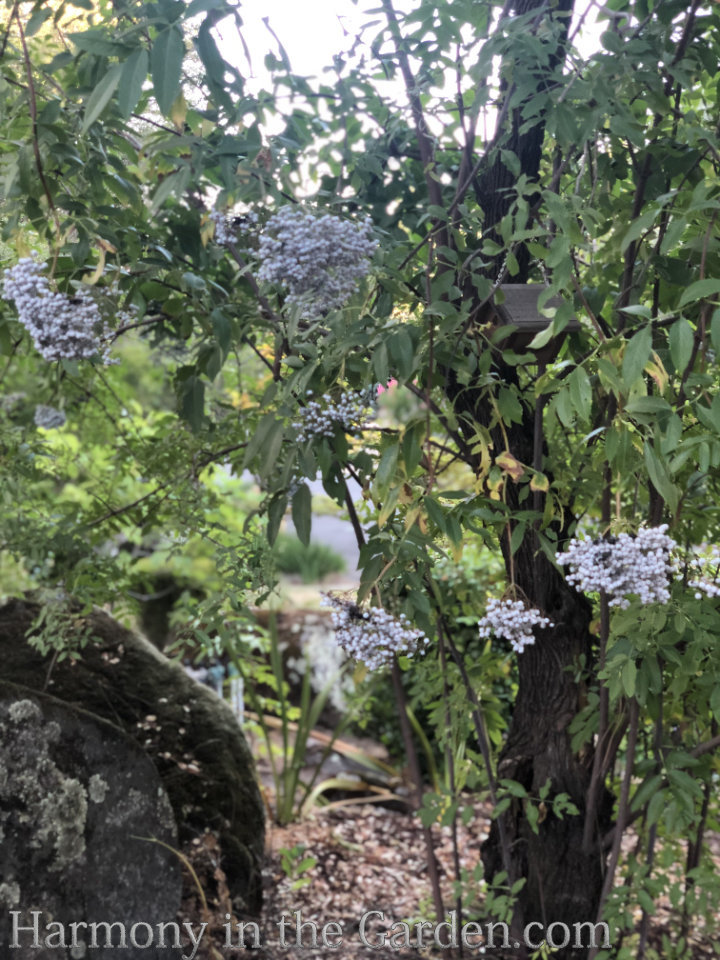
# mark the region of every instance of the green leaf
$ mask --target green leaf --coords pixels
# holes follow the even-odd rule
[[[398,455],[398,449],[397,445],[393,445],[385,450],[380,460],[377,470],[374,482],[374,489],[378,495],[382,496],[386,491],[396,467]]]
[[[692,354],[694,339],[694,335],[692,327],[688,320],[684,318],[680,318],[670,327],[669,336],[670,353],[675,369],[679,373],[683,372],[687,366]]]
[[[143,84],[147,77],[149,64],[149,57],[147,51],[143,48],[136,51],[123,63],[118,92],[118,105],[121,115],[127,119],[131,116],[141,96]]]
[[[716,352],[720,353],[720,307],[713,312],[710,329],[712,346]]]
[[[178,28],[173,26],[161,32],[157,37],[152,47],[151,60],[151,65],[154,93],[162,114],[169,115],[172,106],[180,90],[181,69],[185,51],[184,41],[181,33]]]
[[[190,376],[181,384],[180,393],[180,406],[179,411],[181,416],[190,426],[193,432],[199,432],[204,422],[204,400],[205,384],[198,376]]]
[[[221,55],[214,39],[210,31],[210,22],[209,18],[202,23],[195,42],[195,46],[211,80],[218,85],[223,85],[226,71],[228,67]]]
[[[292,518],[298,537],[305,546],[309,545],[312,518],[311,513],[311,492],[307,484],[303,483],[294,494],[292,501]]]
[[[592,398],[592,391],[590,381],[583,367],[579,366],[574,370],[569,379],[569,387],[571,400],[575,408],[581,419],[586,420],[590,417]]]
[[[85,133],[101,114],[111,99],[119,83],[122,71],[122,66],[118,64],[110,68],[94,89],[87,102],[83,121],[80,133]]]
[[[707,278],[705,279],[696,281],[689,286],[683,293],[680,298],[678,305],[679,309],[690,303],[713,296],[720,293],[720,279]]]
[[[267,539],[270,545],[273,545],[277,537],[281,523],[284,517],[287,506],[287,500],[284,494],[279,494],[271,500],[268,509]]]
[[[622,375],[625,386],[630,389],[642,372],[650,357],[652,346],[652,334],[649,327],[645,327],[634,335],[627,344],[623,358],[622,369]]]
[[[646,441],[644,445],[644,458],[649,477],[653,485],[658,492],[666,501],[671,510],[675,511],[679,498],[679,490],[672,484],[667,466],[663,460],[658,456],[650,443]]]
[[[637,673],[637,668],[634,661],[628,659],[623,668],[621,674],[621,680],[623,688],[627,697],[632,698],[635,693],[635,689]]]

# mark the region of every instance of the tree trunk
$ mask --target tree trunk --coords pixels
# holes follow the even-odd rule
[[[611,806],[607,792],[600,799],[595,816],[592,850],[583,853],[583,830],[586,798],[592,767],[592,749],[578,757],[571,748],[568,726],[580,708],[586,691],[583,683],[576,680],[581,655],[587,667],[592,663],[591,608],[586,598],[572,589],[540,549],[535,532],[529,530],[514,556],[510,557],[510,528],[501,539],[508,576],[529,602],[552,620],[554,627],[539,631],[536,642],[519,655],[519,687],[507,740],[500,756],[498,778],[518,781],[534,799],[549,779],[551,787],[536,835],[531,828],[521,800],[516,800],[501,817],[511,855],[512,881],[525,877],[526,882],[519,894],[513,925],[514,938],[520,940],[524,926],[535,921],[545,928],[554,921],[568,924],[574,941],[573,924],[596,920],[603,879],[605,857],[600,840],[610,827]],[[538,179],[545,126],[543,113],[534,126],[522,132],[522,103],[507,111],[505,128],[497,133],[493,145],[513,152],[520,161],[521,170],[531,181]],[[509,190],[517,179],[503,163],[499,149],[489,154],[487,168],[480,173],[474,187],[489,235],[510,208],[513,193]],[[533,404],[526,404],[522,423],[506,428],[510,450],[521,463],[542,465]],[[538,9],[537,27],[542,18],[566,12],[560,43],[550,58],[543,81],[547,89],[563,54],[573,0],[562,0],[551,10],[540,0],[518,0],[514,12],[519,15]],[[448,371],[448,394],[458,410],[470,415],[471,420],[488,425],[487,401],[482,390],[460,385]],[[481,852],[488,880],[503,870],[498,825],[495,821]],[[567,793],[580,812],[578,816],[555,817],[550,800],[558,793]],[[520,270],[511,281],[527,283],[530,263],[527,249],[521,244],[515,251]],[[571,960],[587,956],[587,950],[568,947],[552,955]],[[516,486],[509,481],[507,498],[510,509],[528,509],[518,503]],[[498,364],[500,380],[513,382],[516,369]],[[503,254],[487,270],[492,280],[498,278]],[[496,452],[504,449],[505,441],[497,429],[493,436]],[[543,939],[539,928],[533,928],[533,940]],[[571,518],[568,510],[564,525],[566,529]],[[565,532],[555,528],[562,540]]]

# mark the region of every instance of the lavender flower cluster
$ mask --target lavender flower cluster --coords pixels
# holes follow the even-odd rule
[[[299,411],[300,419],[291,425],[298,432],[297,439],[300,443],[312,438],[333,437],[336,425],[346,432],[359,429],[368,421],[369,412],[367,392],[345,393],[338,400],[333,402],[329,394],[324,394],[320,400],[309,400]]]
[[[670,598],[669,584],[674,568],[671,553],[677,544],[665,534],[669,526],[665,524],[657,527],[641,529],[636,536],[626,534],[593,540],[571,540],[565,553],[557,556],[557,562],[570,568],[567,580],[580,591],[587,593],[605,591],[609,599],[609,605],[628,608],[630,595],[636,595],[642,604],[667,602]]]
[[[64,359],[82,360],[101,355],[105,363],[110,362],[107,357],[107,351],[102,342],[108,334],[96,302],[84,293],[70,297],[50,289],[49,279],[42,275],[47,266],[30,257],[19,259],[15,266],[4,270],[3,299],[14,301],[20,321],[31,336],[38,352],[49,362]]]
[[[224,211],[214,210],[210,214],[210,219],[215,227],[214,239],[217,244],[223,246],[235,242],[239,233],[246,233],[258,225],[258,215],[253,211],[239,215],[227,215]]]
[[[61,427],[66,423],[66,416],[64,412],[50,406],[40,404],[36,406],[34,413],[34,422],[36,426],[49,430]]]
[[[525,647],[536,642],[532,630],[536,627],[544,628],[555,626],[548,618],[543,616],[537,608],[527,607],[522,601],[502,600],[492,597],[487,603],[485,616],[478,623],[480,637],[485,640],[492,634],[499,638],[503,638],[509,641],[512,647],[518,654],[523,652]]]
[[[287,206],[282,208],[268,220],[259,244],[258,256],[261,263],[257,279],[279,285],[288,291],[287,302],[301,304],[317,315],[340,308],[354,292],[358,283],[369,271],[371,258],[378,244],[372,237],[370,220],[360,223],[342,220],[329,214],[317,217],[296,207]]]
[[[689,581],[689,586],[695,589],[695,599],[702,599],[704,593],[709,598],[720,598],[720,583],[717,579],[720,575],[720,548],[714,545],[709,557],[696,558],[695,566],[697,571],[697,577]]]
[[[332,621],[337,642],[350,657],[361,661],[371,670],[376,670],[392,663],[395,654],[410,657],[430,641],[420,630],[414,627],[403,613],[396,617],[379,607],[362,607],[341,597],[325,594],[321,605],[332,607]]]

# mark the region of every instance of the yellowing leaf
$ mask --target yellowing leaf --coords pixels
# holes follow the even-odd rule
[[[652,357],[653,359],[646,364],[645,369],[652,377],[656,384],[660,393],[663,393],[668,383],[669,377],[657,353],[653,351]]]
[[[496,459],[496,464],[516,482],[522,477],[525,472],[523,465],[507,450],[501,453]]]
[[[539,473],[533,476],[530,481],[530,487],[532,491],[547,492],[549,489],[550,484],[549,482],[549,478],[543,474]]]

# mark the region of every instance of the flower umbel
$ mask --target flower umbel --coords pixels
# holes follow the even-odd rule
[[[297,442],[303,442],[311,438],[333,437],[336,425],[346,433],[362,428],[367,421],[370,413],[366,393],[348,393],[342,395],[334,402],[329,394],[325,394],[318,400],[308,400],[299,412],[299,420],[291,425],[298,431]]]
[[[321,604],[332,607],[332,622],[335,629],[337,642],[350,657],[361,661],[371,670],[376,670],[392,663],[395,654],[410,657],[429,642],[424,633],[413,626],[403,613],[396,617],[380,607],[362,607],[342,597],[326,594]]]
[[[288,291],[287,303],[301,304],[317,316],[343,306],[356,289],[358,283],[369,271],[371,258],[378,244],[372,237],[370,220],[360,223],[342,220],[329,214],[317,217],[297,207],[285,206],[268,220],[259,244],[258,257],[261,263],[257,279],[280,285]]]
[[[525,647],[535,642],[534,627],[545,628],[555,626],[548,618],[543,616],[537,608],[528,607],[520,600],[490,598],[487,603],[485,616],[478,623],[480,638],[487,639],[492,632],[496,637],[508,640],[516,653],[522,653]]]
[[[636,595],[642,604],[667,602],[670,598],[669,585],[674,566],[670,555],[677,544],[665,534],[669,526],[665,524],[652,528],[642,528],[635,537],[626,533],[597,540],[571,540],[565,553],[556,557],[558,563],[570,567],[567,579],[579,591],[586,593],[605,591],[609,599],[609,606],[629,607],[629,596]]]
[[[87,359],[101,355],[108,362],[107,351],[102,342],[107,335],[105,325],[96,302],[90,297],[83,293],[70,297],[50,289],[49,279],[43,274],[47,266],[30,257],[19,259],[15,266],[4,271],[3,299],[14,301],[20,322],[31,336],[38,352],[48,361],[67,359],[78,360]]]

